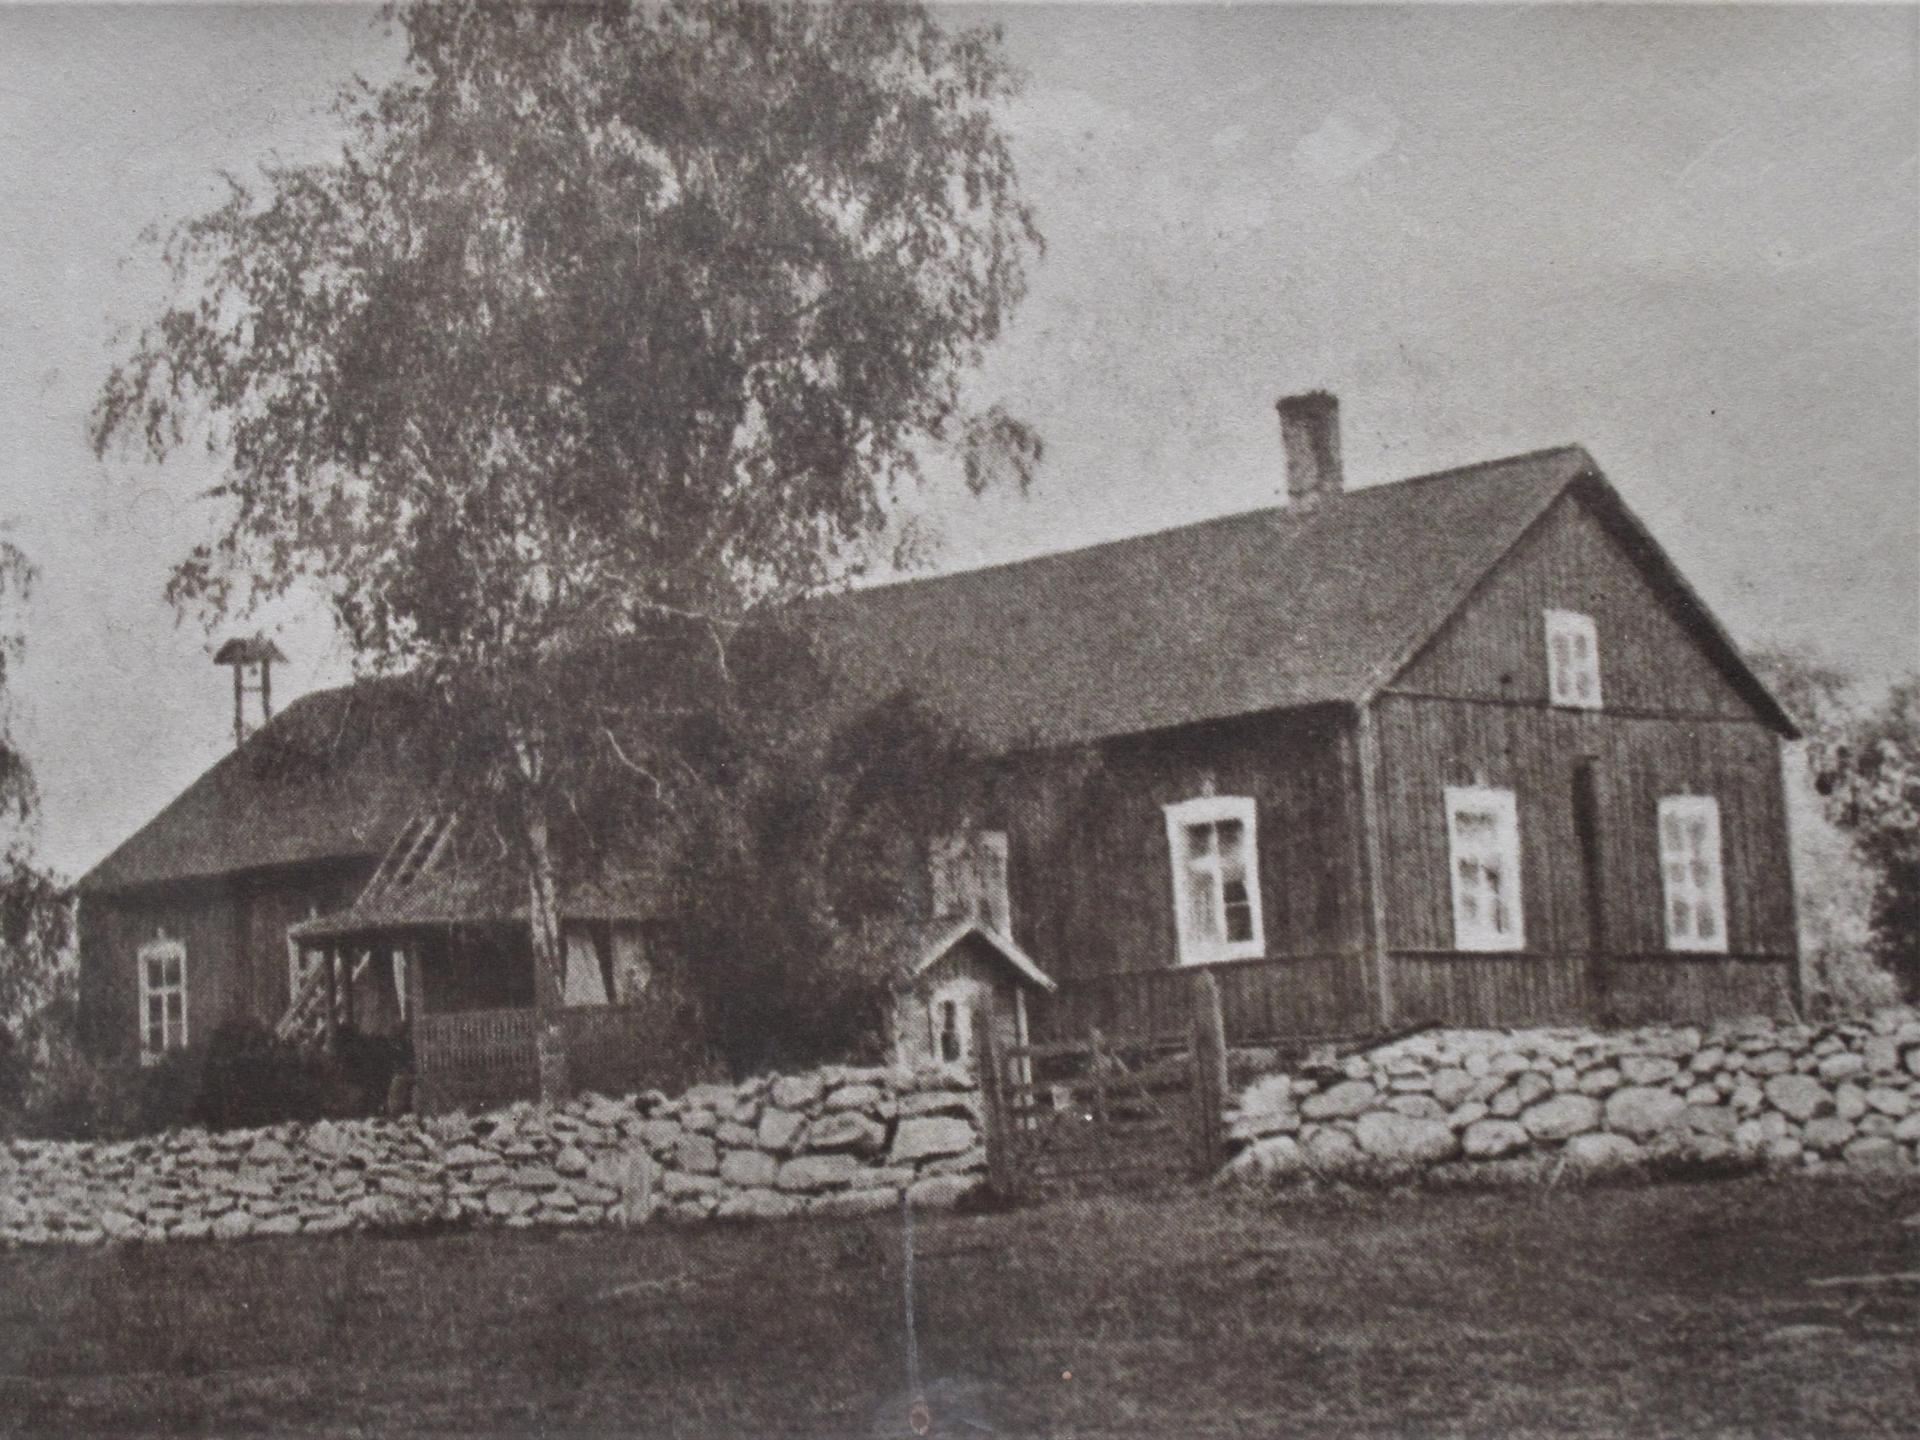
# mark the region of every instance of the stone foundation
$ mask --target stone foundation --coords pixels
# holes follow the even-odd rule
[[[1860,1021],[1815,1026],[1755,1020],[1710,1028],[1651,1027],[1613,1034],[1564,1029],[1429,1032],[1350,1059],[1316,1074],[1262,1076],[1242,1091],[1229,1117],[1230,1177],[1258,1181],[1427,1174],[1438,1177],[1522,1179],[1552,1174],[1627,1171],[1670,1163],[1826,1170],[1912,1171],[1920,1167],[1920,1012],[1901,1008]]]
[[[523,1104],[473,1119],[457,1115],[428,1120],[325,1122],[219,1133],[187,1131],[110,1144],[17,1141],[0,1145],[0,1243],[9,1245],[315,1234],[439,1224],[505,1226],[635,1224],[649,1219],[772,1218],[808,1214],[855,1214],[897,1208],[905,1195],[916,1207],[948,1207],[985,1181],[978,1095],[970,1076],[955,1068],[917,1070],[832,1067],[805,1074],[695,1087],[682,1096],[588,1097],[552,1108]]]

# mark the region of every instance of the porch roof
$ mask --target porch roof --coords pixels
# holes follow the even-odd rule
[[[297,942],[320,942],[376,933],[464,925],[531,923],[526,878],[506,865],[455,865],[441,866],[421,874],[404,886],[371,888],[346,909],[298,923],[289,930]],[[658,886],[652,876],[636,870],[614,871],[565,888],[558,907],[563,921],[642,921],[657,913]]]

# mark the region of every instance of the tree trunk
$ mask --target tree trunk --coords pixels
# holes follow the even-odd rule
[[[561,936],[558,889],[545,817],[535,813],[528,822],[529,864],[529,914],[534,976],[534,999],[537,1021],[540,1098],[548,1102],[564,1099],[568,1089],[564,1036],[560,1033],[557,1012],[563,1004],[565,959]]]

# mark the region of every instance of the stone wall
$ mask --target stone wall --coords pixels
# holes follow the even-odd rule
[[[1756,1020],[1712,1028],[1653,1027],[1612,1034],[1564,1029],[1428,1032],[1309,1074],[1262,1076],[1242,1091],[1229,1118],[1231,1176],[1266,1181],[1413,1172],[1518,1179],[1556,1173],[1620,1171],[1672,1162],[1820,1170],[1834,1168],[1910,1171],[1920,1166],[1920,1012],[1888,1009],[1869,1020],[1813,1026]]]
[[[457,1115],[426,1120],[329,1122],[210,1134],[192,1130],[112,1144],[0,1142],[0,1242],[7,1245],[327,1233],[429,1224],[522,1226],[636,1223],[654,1217],[686,1219],[865,1213],[899,1206],[904,1193],[916,1207],[951,1206],[986,1178],[978,1099],[971,1077],[954,1067],[916,1070],[829,1068],[801,1075],[696,1087],[680,1097],[585,1098],[552,1108],[523,1104],[472,1119]]]

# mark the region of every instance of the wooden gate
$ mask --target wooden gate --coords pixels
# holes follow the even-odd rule
[[[983,1018],[977,1032],[990,1177],[995,1191],[1014,1198],[1047,1189],[1132,1183],[1211,1174],[1223,1160],[1223,1111],[1227,1082],[1225,1045],[1219,991],[1211,975],[1198,972],[1192,989],[1192,1022],[1186,1044],[1116,1039],[1092,1031],[1084,1040],[1020,1046],[1000,1044]]]

